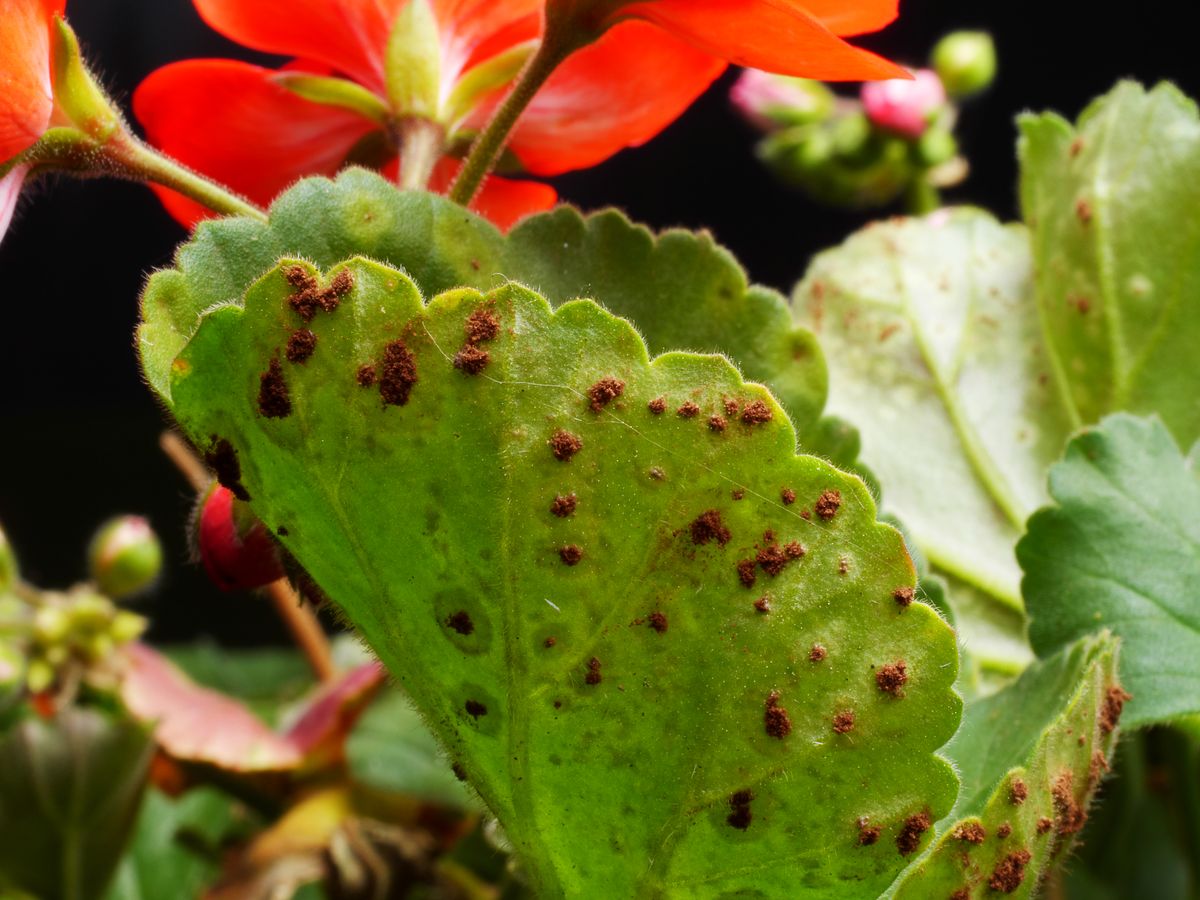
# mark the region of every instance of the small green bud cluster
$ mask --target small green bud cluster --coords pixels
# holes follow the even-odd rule
[[[117,648],[139,637],[148,625],[143,617],[119,608],[109,599],[83,586],[64,594],[49,592],[38,595],[29,618],[25,644],[26,671],[25,680],[29,692],[39,693],[49,690],[61,681],[61,676],[68,668],[83,671],[109,663]]]

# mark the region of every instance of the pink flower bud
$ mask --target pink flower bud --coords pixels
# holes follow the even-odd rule
[[[891,131],[912,139],[921,138],[936,113],[946,104],[946,94],[943,84],[935,72],[924,69],[915,72],[913,80],[892,80],[868,83],[863,86],[861,96],[864,109],[871,122],[877,127]]]
[[[278,549],[263,524],[252,516],[247,509],[239,509],[237,500],[229,490],[216,484],[205,499],[197,521],[197,540],[200,558],[210,579],[223,591],[246,590],[264,586],[284,576]]]
[[[769,132],[778,127],[806,124],[828,118],[834,107],[834,97],[831,91],[820,82],[773,74],[753,69],[746,69],[730,91],[730,98],[735,107],[751,125]]]

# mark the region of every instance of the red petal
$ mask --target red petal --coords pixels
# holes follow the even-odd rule
[[[839,5],[832,0],[819,0],[807,8],[792,0],[641,0],[619,8],[615,19],[638,18],[653,22],[696,47],[732,63],[777,73],[823,80],[877,80],[909,77],[904,69],[880,57],[847,44],[822,22],[820,13],[826,14],[832,26],[852,33],[865,24],[873,24],[884,18],[882,4],[875,0],[862,15],[837,14]],[[613,77],[624,77],[624,73],[613,73]]]
[[[382,95],[384,91],[384,64],[386,45],[396,17],[408,0],[192,0],[199,13],[210,26],[235,41],[258,50],[290,56],[298,56],[320,61],[350,76]]]
[[[222,591],[250,590],[265,586],[285,576],[278,549],[262,522],[250,518],[250,526],[241,530],[234,510],[235,498],[230,489],[214,484],[202,504],[196,527],[196,541],[202,563],[211,581]]]
[[[898,0],[855,0],[851,2],[844,0],[804,0],[803,8],[834,34],[845,37],[870,33],[880,30],[895,21],[898,15]]]
[[[356,143],[377,127],[373,123],[350,111],[307,101],[275,83],[272,70],[240,62],[217,60],[192,60],[169,65],[152,73],[134,93],[134,112],[145,128],[150,142],[189,166],[264,206],[301,176],[336,173]],[[155,188],[170,212],[186,226],[213,213],[167,189]]]
[[[311,699],[295,725],[285,735],[276,734],[236,699],[194,683],[165,657],[144,644],[135,643],[127,646],[127,665],[121,688],[122,698],[133,717],[155,725],[155,739],[166,753],[178,760],[202,762],[233,771],[276,771],[294,768],[304,763],[332,761],[340,755],[342,740],[386,675],[381,665],[375,662],[359,666],[319,689]]]
[[[518,44],[538,38],[541,32],[541,11],[545,0],[432,0],[442,39],[442,68],[443,84],[449,86],[467,69]]]
[[[49,124],[53,106],[50,64],[50,28],[55,14],[62,15],[66,0],[4,0],[0,18],[0,163],[7,161],[36,142]]]
[[[656,27],[633,21],[616,25],[597,42],[569,58],[542,89],[519,120],[509,146],[530,171],[543,176],[598,164],[623,148],[645,143],[678,117],[724,70],[725,63],[708,52],[694,48]]]

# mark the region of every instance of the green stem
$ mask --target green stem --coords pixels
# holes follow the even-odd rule
[[[548,32],[537,52],[529,59],[514,87],[472,146],[461,170],[450,191],[450,199],[464,206],[469,205],[476,195],[484,179],[496,163],[518,118],[558,66],[575,49],[576,43],[556,39]]]
[[[445,132],[440,124],[422,117],[408,117],[399,124],[400,163],[399,182],[401,188],[408,190],[418,190],[426,188],[434,168],[443,151]]]
[[[136,180],[153,182],[176,191],[215,212],[224,215],[240,215],[266,222],[267,216],[263,210],[219,184],[192,171],[126,133],[119,133],[104,144],[103,152],[115,169],[112,173]]]

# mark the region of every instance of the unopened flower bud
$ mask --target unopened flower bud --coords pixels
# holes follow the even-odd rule
[[[127,515],[109,520],[97,531],[90,545],[88,553],[91,577],[101,591],[111,597],[120,598],[140,592],[151,585],[160,573],[162,564],[162,548],[158,538],[146,519],[138,516]]]
[[[89,593],[72,593],[68,613],[73,631],[95,631],[107,627],[113,617],[114,611],[113,604],[105,597]]]
[[[734,105],[750,123],[764,130],[808,124],[824,120],[832,113],[835,103],[834,94],[823,84],[816,81],[772,74],[754,69],[746,69],[731,90],[730,97]]]
[[[954,158],[958,151],[958,145],[954,135],[945,129],[935,128],[928,131],[918,140],[915,146],[915,155],[917,160],[922,166],[931,168],[947,162]]]
[[[221,590],[229,591],[262,587],[284,576],[278,549],[263,524],[227,489],[215,484],[205,499],[198,518],[196,535],[200,558],[210,578]]]
[[[56,645],[65,639],[71,629],[71,618],[65,610],[57,606],[43,606],[37,610],[34,617],[32,634],[35,640],[42,646]]]
[[[959,31],[949,34],[936,44],[931,57],[931,63],[942,81],[946,91],[953,98],[960,99],[986,89],[996,77],[997,61],[994,42],[990,35],[984,32]]]
[[[55,671],[53,666],[45,660],[40,658],[34,658],[29,661],[26,671],[26,683],[29,690],[33,693],[39,693],[46,690],[55,682]]]
[[[913,139],[921,137],[946,102],[946,92],[938,75],[930,70],[919,70],[911,81],[898,79],[864,84],[861,97],[866,115],[876,127]]]
[[[114,643],[123,644],[140,637],[147,627],[147,620],[143,617],[127,611],[121,610],[115,615],[107,633]]]

